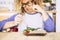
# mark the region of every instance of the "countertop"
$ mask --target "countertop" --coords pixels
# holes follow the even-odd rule
[[[21,33],[17,32],[0,32],[0,40],[60,40],[60,33],[56,33],[54,32],[48,33],[44,36],[27,36]]]

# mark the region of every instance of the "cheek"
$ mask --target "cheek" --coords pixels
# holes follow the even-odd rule
[[[24,8],[26,12],[27,10],[28,12],[29,8]]]

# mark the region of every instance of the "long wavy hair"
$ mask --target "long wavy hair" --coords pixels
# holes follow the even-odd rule
[[[20,14],[23,15],[24,15],[25,10],[24,9],[22,6],[23,6],[22,0],[17,0],[17,5],[19,5],[19,9],[18,9]],[[43,8],[42,2],[44,1],[40,0],[31,0],[32,3],[38,5],[42,8]]]

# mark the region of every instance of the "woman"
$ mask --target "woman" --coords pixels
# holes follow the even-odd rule
[[[23,16],[23,20],[21,24],[19,24],[18,29],[19,32],[23,32],[25,28],[26,29],[28,27],[35,28],[39,28],[47,31],[48,32],[52,32],[54,29],[54,23],[52,19],[46,11],[42,9],[42,7],[39,2],[41,0],[24,0],[20,1],[21,3],[21,13]]]
[[[18,23],[20,23],[21,19],[20,18],[22,17],[19,15],[17,14],[12,15],[12,16],[6,19],[4,19],[4,20],[0,21],[0,32],[17,32],[19,30],[17,29]],[[17,20],[15,20],[15,17]],[[16,16],[18,16],[16,17]],[[17,18],[18,17],[18,18]]]
[[[14,18],[14,21],[8,22],[5,24],[3,28],[6,28],[11,27],[17,25],[18,25],[18,30],[19,32],[23,32],[27,27],[35,28],[39,28],[47,31],[48,32],[53,32],[54,28],[54,23],[52,19],[48,13],[44,10],[43,10],[41,5],[39,1],[41,0],[20,0],[20,2],[21,6],[20,4],[21,8],[20,14],[14,14],[17,16],[14,16],[13,20]],[[8,24],[9,24],[9,25],[8,26]],[[14,25],[11,25],[12,24]],[[6,25],[7,25],[7,26],[6,27]]]

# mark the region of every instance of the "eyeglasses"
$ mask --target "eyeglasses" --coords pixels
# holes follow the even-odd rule
[[[22,3],[24,7],[25,4],[25,6],[29,4],[29,2],[25,3]]]

